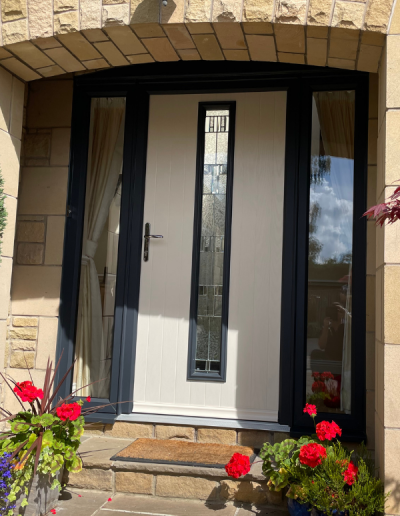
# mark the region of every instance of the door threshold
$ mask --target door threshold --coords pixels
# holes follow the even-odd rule
[[[202,427],[211,427],[254,430],[259,430],[281,432],[290,432],[290,427],[286,425],[282,425],[276,422],[252,421],[237,419],[224,419],[186,416],[168,415],[141,413],[133,413],[129,414],[122,414],[116,417],[114,421],[123,422],[150,423],[158,424],[175,425]]]

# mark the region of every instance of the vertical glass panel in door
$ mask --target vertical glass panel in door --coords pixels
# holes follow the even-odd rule
[[[201,228],[200,261],[198,296],[196,357],[196,370],[204,372],[220,372],[220,367],[222,324],[222,300],[225,224],[228,147],[229,121],[229,110],[207,110],[205,122],[204,157]]]
[[[353,301],[352,282],[354,166],[355,91],[325,91],[313,93],[309,208],[308,261],[308,276],[306,401],[315,404],[320,412],[351,413],[351,361],[352,339],[352,305]]]
[[[115,299],[117,271],[122,175],[125,108],[125,98],[94,98],[92,100],[84,220],[78,313],[75,346],[75,362],[73,378],[73,391],[78,390],[77,396],[90,396],[98,398],[109,398],[113,340]]]

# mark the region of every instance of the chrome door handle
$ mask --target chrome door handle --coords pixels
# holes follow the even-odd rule
[[[163,238],[163,235],[151,235],[150,232],[150,223],[146,223],[145,225],[144,244],[144,252],[143,259],[146,263],[147,262],[149,258],[149,243],[151,238],[158,239]]]

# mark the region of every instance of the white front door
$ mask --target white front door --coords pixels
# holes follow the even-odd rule
[[[221,94],[153,95],[150,100],[144,224],[150,223],[150,233],[163,235],[163,239],[150,240],[148,261],[142,261],[134,386],[134,412],[144,413],[268,421],[278,421],[283,220],[286,92],[252,92]],[[230,267],[229,311],[227,341],[226,381],[188,380],[189,318],[191,292],[196,160],[198,133],[198,108],[200,102],[219,102],[236,101]]]

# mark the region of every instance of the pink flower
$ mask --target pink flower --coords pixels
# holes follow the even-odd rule
[[[316,406],[308,403],[306,403],[305,408],[304,406],[303,412],[308,414],[312,417],[314,417],[317,415],[317,411]]]
[[[300,448],[299,459],[301,463],[307,465],[312,468],[314,468],[321,463],[324,458],[326,458],[327,454],[326,449],[322,445],[315,443],[308,443],[310,444],[304,445]]]
[[[72,421],[76,420],[80,415],[81,413],[81,407],[80,405],[76,403],[67,404],[63,403],[60,407],[57,407],[56,412],[57,412],[57,416],[63,421],[69,420]]]
[[[234,478],[238,478],[243,475],[246,475],[250,470],[250,460],[247,455],[243,455],[239,453],[234,453],[229,463],[224,467],[228,475]]]
[[[330,441],[338,435],[340,436],[342,435],[342,431],[338,425],[333,421],[330,423],[326,421],[322,421],[316,425],[316,432],[319,440],[324,441],[325,439]]]
[[[345,482],[350,486],[355,482],[358,472],[358,468],[351,462],[350,462],[347,469],[343,474]]]
[[[17,382],[13,390],[19,396],[23,402],[27,402],[32,403],[36,398],[43,399],[44,394],[42,389],[37,389],[31,381],[20,382],[22,383]]]

